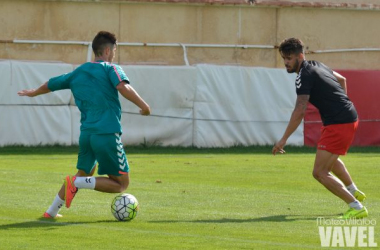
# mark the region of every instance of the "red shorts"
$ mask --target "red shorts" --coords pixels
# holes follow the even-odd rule
[[[321,150],[325,150],[331,153],[339,155],[343,155],[347,154],[347,152],[354,138],[355,133],[357,129],[359,121],[351,123],[339,124],[335,124],[322,127],[321,132],[321,136],[317,145],[317,148]]]

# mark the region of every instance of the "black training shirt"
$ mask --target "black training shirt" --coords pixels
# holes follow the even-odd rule
[[[309,102],[315,106],[319,111],[324,126],[335,124],[339,124],[355,122],[358,118],[356,110],[353,104],[348,97],[334,75],[332,70],[322,63],[315,61],[305,61],[302,64],[298,75],[295,82],[297,95],[310,95]]]

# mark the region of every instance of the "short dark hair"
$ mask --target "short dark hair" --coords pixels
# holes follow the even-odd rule
[[[107,31],[100,31],[98,33],[93,40],[92,44],[92,48],[95,55],[96,56],[101,56],[105,48],[110,45],[116,45],[116,41],[117,41],[115,34],[111,33]]]
[[[304,45],[302,41],[300,39],[296,38],[289,38],[282,41],[279,47],[279,52],[283,55],[287,55],[304,53]]]

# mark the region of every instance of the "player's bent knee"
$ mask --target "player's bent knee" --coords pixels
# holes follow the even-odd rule
[[[128,188],[129,184],[129,177],[127,173],[126,175],[118,176],[114,176],[110,175],[109,178],[113,180],[119,184],[119,186],[117,192],[121,193],[125,191]]]
[[[129,180],[128,182],[124,182],[120,183],[120,188],[119,192],[121,193],[125,191],[128,187],[129,185]]]
[[[314,170],[312,173],[313,177],[317,180],[319,180],[320,177],[319,172]]]
[[[312,173],[313,177],[317,180],[320,181],[324,179],[328,176],[328,172],[323,171],[314,169]]]

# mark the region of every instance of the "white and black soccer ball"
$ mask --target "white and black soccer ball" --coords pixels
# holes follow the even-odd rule
[[[116,196],[113,200],[111,204],[111,211],[115,218],[120,221],[129,221],[133,219],[137,216],[137,213],[139,208],[139,204],[137,199],[133,195],[124,193],[125,194],[120,194]]]

